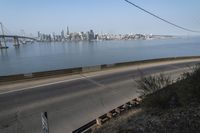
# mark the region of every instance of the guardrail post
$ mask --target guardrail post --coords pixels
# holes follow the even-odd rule
[[[99,118],[96,119],[96,123],[98,126],[102,126],[102,120]]]
[[[126,104],[124,104],[123,107],[126,111],[128,109],[128,105]]]
[[[135,101],[131,100],[130,103],[131,105],[135,105]]]
[[[112,118],[113,117],[111,112],[109,112],[108,114],[107,112],[107,117]]]
[[[119,108],[116,108],[115,111],[115,113],[116,111],[119,115],[120,113],[121,112]]]

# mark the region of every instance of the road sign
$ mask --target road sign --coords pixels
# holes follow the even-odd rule
[[[48,120],[47,112],[43,112],[41,113],[42,127],[42,133],[49,133]]]

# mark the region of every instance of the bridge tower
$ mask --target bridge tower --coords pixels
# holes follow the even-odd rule
[[[3,36],[2,40],[3,40],[1,43],[1,39],[0,42],[0,49],[2,49],[6,48],[7,50],[8,46],[6,44],[6,40],[4,36],[5,35],[3,27],[3,25],[0,21],[1,29],[1,31]],[[3,41],[4,45],[2,44]]]
[[[14,46],[19,46],[20,45],[19,40],[20,39],[16,36],[14,36]]]

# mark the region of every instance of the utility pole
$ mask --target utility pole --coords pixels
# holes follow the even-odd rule
[[[7,48],[8,48],[6,44],[5,36],[3,35],[5,35],[2,22],[0,22],[2,34],[3,36],[4,47],[2,45],[1,48]]]

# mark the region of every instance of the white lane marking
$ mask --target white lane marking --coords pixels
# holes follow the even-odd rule
[[[20,89],[8,91],[0,93],[0,95],[11,93],[25,90],[29,90],[30,89],[42,87],[52,85],[61,83],[73,81],[81,79],[85,79],[83,77],[79,77],[79,78],[70,79],[66,80],[58,81],[52,83],[48,83],[40,85],[38,85],[30,87]]]
[[[30,89],[42,87],[51,85],[55,85],[56,84],[69,82],[81,79],[83,79],[87,80],[85,79],[89,80],[87,78],[95,77],[98,75],[95,75],[83,76],[83,73],[82,75],[78,75],[82,77],[70,79],[66,80],[58,81],[52,83],[48,83],[34,86],[30,87],[22,88],[23,89],[12,90],[0,93],[0,95],[11,93],[17,92],[20,91],[29,90]]]
[[[84,79],[100,87],[107,88],[106,86],[94,80],[90,79],[92,77],[87,76],[83,74],[80,74]]]

